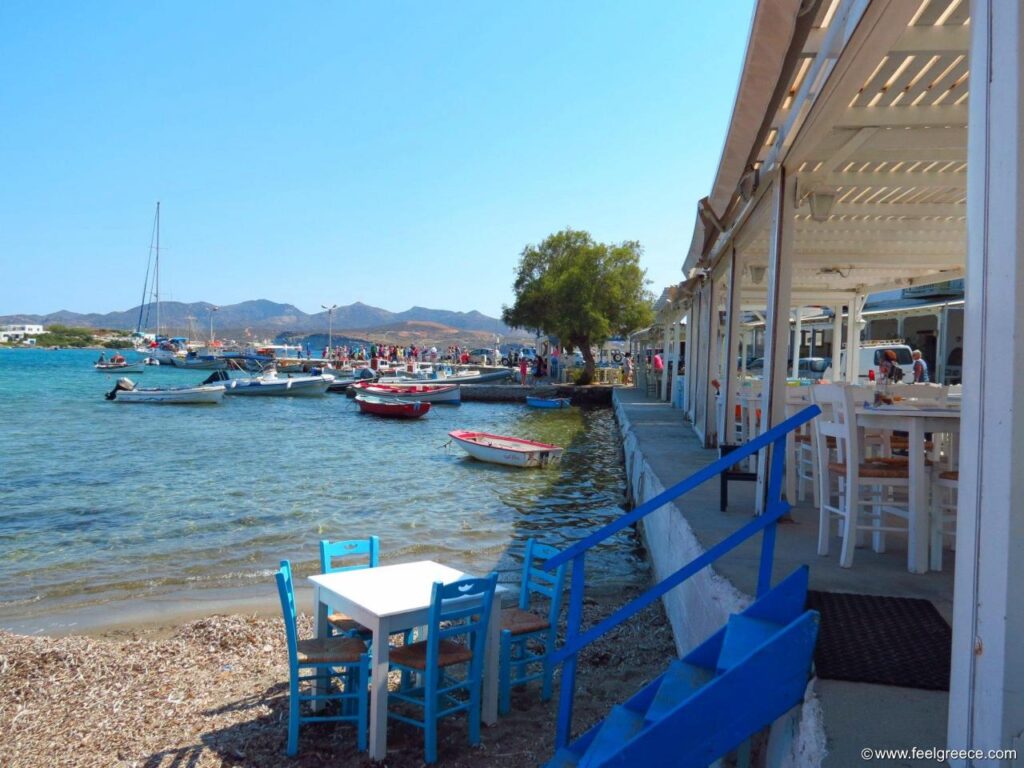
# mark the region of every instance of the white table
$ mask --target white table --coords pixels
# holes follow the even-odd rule
[[[929,432],[945,434],[957,434],[960,427],[960,411],[958,407],[919,407],[900,405],[883,405],[875,407],[856,407],[856,423],[858,428],[907,431],[908,435],[909,491],[910,522],[908,536],[908,570],[913,573],[926,573],[929,569],[929,537],[930,523],[927,472],[924,452],[924,433]]]
[[[345,613],[370,630],[373,636],[369,730],[369,756],[376,761],[386,758],[389,651],[388,639],[391,633],[427,624],[434,582],[451,583],[471,576],[433,561],[418,561],[400,564],[310,576],[314,588],[314,627],[317,638],[326,637],[328,608]],[[508,590],[499,586],[495,593],[486,641],[482,691],[482,721],[492,725],[497,719],[501,594]]]

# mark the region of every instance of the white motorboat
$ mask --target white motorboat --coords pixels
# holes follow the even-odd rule
[[[105,362],[98,362],[94,364],[94,368],[97,372],[106,373],[144,373],[144,363],[140,361],[128,363],[122,358],[120,362],[115,361]]]
[[[472,457],[481,461],[516,467],[545,467],[561,458],[563,448],[555,445],[513,437],[463,430],[454,430],[448,435]]]
[[[225,393],[225,386],[219,383],[215,384],[204,383],[194,387],[158,387],[144,388],[138,387],[129,378],[121,378],[110,392],[105,395],[106,399],[121,403],[182,404],[213,404],[220,403]]]
[[[323,396],[336,378],[330,374],[302,375],[283,377],[278,376],[276,372],[272,370],[251,378],[228,379],[226,372],[221,379],[227,387],[226,394],[231,395],[264,396]]]

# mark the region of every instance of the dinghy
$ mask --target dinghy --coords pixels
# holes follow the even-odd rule
[[[526,396],[526,402],[529,407],[554,409],[570,407],[571,403],[569,398],[545,398],[534,396]]]
[[[213,404],[220,403],[225,393],[225,385],[218,383],[205,383],[192,387],[161,387],[139,388],[129,378],[120,378],[112,391],[105,395],[107,400],[122,403],[181,404]]]
[[[379,397],[371,395],[361,394],[356,396],[355,400],[358,404],[361,412],[385,417],[411,419],[420,418],[428,412],[431,406],[429,402],[414,401]]]
[[[448,433],[450,437],[471,456],[481,461],[517,467],[545,467],[559,460],[563,451],[560,446],[508,436],[503,436],[464,430],[456,430]]]

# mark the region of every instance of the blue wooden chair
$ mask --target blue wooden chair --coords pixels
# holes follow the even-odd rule
[[[379,539],[375,535],[364,539],[332,541],[320,540],[320,551],[321,573],[327,573],[377,567],[379,559]],[[357,635],[365,639],[369,637],[369,630],[344,613],[328,610],[328,636],[339,634]]]
[[[369,658],[363,641],[359,638],[346,636],[321,639],[299,640],[296,625],[295,597],[290,561],[283,560],[276,577],[286,631],[290,673],[289,696],[289,718],[287,754],[293,757],[298,751],[299,725],[309,722],[354,722],[357,726],[357,740],[360,751],[367,748]],[[339,701],[339,713],[335,715],[302,715],[301,702]],[[318,680],[325,686],[319,694],[301,692],[301,683]],[[341,685],[338,692],[330,692],[329,686],[333,678]],[[312,670],[312,674],[302,675],[304,670]]]
[[[501,657],[499,675],[499,712],[507,715],[511,706],[511,688],[542,678],[542,701],[550,700],[552,694],[553,666],[550,662],[550,655],[554,649],[567,565],[563,564],[552,573],[541,569],[540,564],[560,552],[556,548],[537,542],[532,538],[527,541],[522,574],[518,607],[504,609],[501,613]],[[546,616],[530,611],[531,592],[546,596],[551,601]],[[544,647],[542,651],[534,650],[540,646]]]
[[[422,719],[390,710],[388,716],[423,729],[425,742],[425,762],[432,763],[437,761],[437,720],[465,710],[469,720],[469,741],[473,746],[480,742],[481,687],[487,630],[498,574],[492,573],[489,577],[462,580],[448,585],[437,582],[433,585],[431,605],[429,610],[426,640],[390,649],[390,665],[402,671],[404,677],[420,679],[416,686],[404,685],[398,690],[389,694],[389,699],[405,703],[423,711]],[[460,677],[456,673],[460,668],[464,671]]]

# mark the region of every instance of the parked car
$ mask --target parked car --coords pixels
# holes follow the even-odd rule
[[[879,366],[888,350],[893,350],[896,355],[896,362],[903,371],[904,381],[913,382],[913,361],[911,348],[904,343],[897,341],[886,341],[874,342],[868,341],[862,343],[859,348],[858,367],[858,380],[863,383],[869,382],[870,376],[869,371],[873,370],[877,373]],[[846,350],[841,353],[840,364],[841,371],[845,371]]]
[[[798,372],[799,378],[820,379],[831,364],[831,357],[808,357],[800,358]],[[747,364],[747,372],[752,375],[763,375],[764,358],[756,358]],[[786,362],[787,376],[792,370],[792,360]]]
[[[497,364],[493,359],[495,350],[486,348],[477,348],[469,351],[469,363],[476,365]]]

